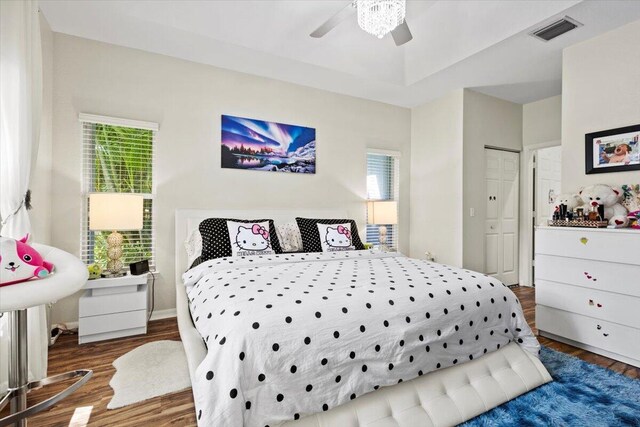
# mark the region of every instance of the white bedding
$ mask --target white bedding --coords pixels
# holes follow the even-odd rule
[[[208,347],[207,356],[197,370],[193,385],[199,426],[273,426],[283,421],[330,409],[377,388],[409,380],[431,371],[466,362],[514,341],[533,354],[538,354],[539,345],[527,324],[516,296],[497,279],[478,273],[405,257],[398,254],[364,251],[288,254],[259,257],[225,258],[208,261],[186,272],[183,276],[195,325]]]

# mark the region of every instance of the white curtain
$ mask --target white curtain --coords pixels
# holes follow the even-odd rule
[[[31,170],[37,156],[42,108],[42,57],[38,5],[37,1],[25,0],[21,1],[0,1],[0,215],[2,219],[1,235],[18,239],[31,231],[29,217],[25,204],[25,196],[28,189]],[[48,331],[45,306],[28,309],[28,352],[30,377],[37,380],[46,376],[47,364]],[[6,316],[0,319],[0,391],[7,386],[8,336]]]

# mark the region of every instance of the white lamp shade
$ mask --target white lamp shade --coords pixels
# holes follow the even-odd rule
[[[390,225],[397,224],[398,220],[397,209],[397,201],[368,201],[368,224],[375,224]]]
[[[143,196],[135,194],[111,193],[93,193],[89,195],[89,226],[90,230],[124,231],[134,230],[141,230],[143,227]]]

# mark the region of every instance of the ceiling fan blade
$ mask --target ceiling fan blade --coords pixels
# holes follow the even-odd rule
[[[413,39],[413,37],[406,21],[406,20],[393,30],[391,32],[394,41],[397,46],[400,46],[408,42]]]
[[[316,38],[320,38],[327,34],[331,30],[354,13],[355,9],[350,1],[347,5],[326,21],[310,34],[311,37]]]

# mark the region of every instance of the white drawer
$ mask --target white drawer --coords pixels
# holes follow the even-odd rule
[[[147,284],[139,286],[138,292],[123,293],[97,296],[93,295],[91,290],[87,290],[80,298],[79,303],[79,317],[99,316],[100,315],[126,312],[140,310],[146,310],[147,306],[147,294],[146,290]]]
[[[594,231],[586,229],[573,229],[546,227],[538,227],[536,231],[535,242],[536,254],[543,254],[584,259],[596,260],[627,264],[640,265],[640,232],[633,230],[600,230]]]
[[[536,305],[536,322],[538,329],[547,332],[614,353],[640,361],[640,329],[633,328],[585,316],[540,305]]]
[[[145,327],[147,320],[147,310],[135,311],[113,314],[79,318],[79,335],[84,336],[128,329]]]
[[[537,287],[540,280],[545,280],[564,283],[587,288],[640,297],[640,266],[636,265],[587,260],[540,254],[535,256],[535,282]]]
[[[540,280],[536,284],[536,304],[538,304],[604,320],[629,326],[640,329],[640,316],[638,312],[640,308],[640,298],[583,288],[559,283]]]

